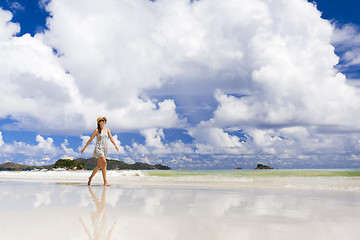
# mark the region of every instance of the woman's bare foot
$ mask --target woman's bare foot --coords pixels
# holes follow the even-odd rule
[[[111,186],[109,183],[105,182],[104,185],[105,186]]]
[[[91,180],[93,179],[89,178],[88,183],[89,187],[91,184]]]

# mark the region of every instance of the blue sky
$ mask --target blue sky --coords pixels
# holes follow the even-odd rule
[[[78,153],[96,126],[95,119],[105,114],[109,120],[108,125],[120,146],[119,154],[112,150],[109,157],[131,163],[137,161],[166,164],[174,168],[230,168],[239,166],[251,168],[260,162],[281,168],[352,168],[360,166],[360,126],[357,120],[360,108],[359,80],[360,76],[360,18],[356,11],[360,7],[357,1],[322,0],[309,2],[304,0],[278,1],[225,0],[220,3],[214,0],[201,1],[155,1],[137,0],[130,2],[110,0],[106,6],[94,1],[19,1],[1,0],[0,5],[0,67],[4,70],[0,77],[2,83],[0,113],[0,163],[8,161],[30,164],[50,164],[61,158],[91,157],[92,145],[83,156]]]

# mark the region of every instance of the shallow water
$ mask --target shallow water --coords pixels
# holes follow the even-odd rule
[[[114,185],[147,185],[163,187],[191,187],[193,186],[231,188],[283,188],[328,190],[347,191],[360,191],[360,170],[356,169],[314,170],[307,170],[200,170],[182,171],[178,170],[164,171],[107,171],[108,180]],[[45,172],[35,171],[24,171],[22,172],[0,172],[0,182],[47,182],[86,183],[91,171],[49,171]],[[102,184],[102,178],[100,172],[95,177],[93,182],[97,184]]]
[[[164,177],[167,176],[171,177],[188,176],[208,176],[236,178],[243,177],[360,177],[360,169],[277,169],[265,170],[267,169],[259,170],[250,170],[245,170],[181,170],[159,171],[144,171],[146,175],[153,176],[160,176]]]
[[[250,174],[233,179],[225,173],[203,172],[199,173],[176,173],[172,176],[158,176],[163,172],[115,172],[109,171],[108,178],[113,185],[109,188],[101,187],[101,174],[95,175],[94,186],[89,187],[84,184],[90,172],[0,172],[0,225],[1,239],[9,240],[18,239],[164,239],[217,239],[221,240],[232,239],[253,240],[274,239],[278,240],[317,239],[321,240],[360,239],[360,230],[357,223],[360,218],[360,194],[358,177],[328,176],[295,177],[275,176],[254,175]],[[319,185],[323,187],[310,187]]]

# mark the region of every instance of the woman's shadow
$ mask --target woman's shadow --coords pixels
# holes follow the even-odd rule
[[[106,233],[107,226],[106,215],[106,193],[107,187],[104,186],[101,198],[101,200],[96,196],[91,187],[92,186],[88,186],[88,189],[91,196],[96,207],[96,211],[95,212],[91,212],[91,218],[93,229],[94,234],[92,235],[82,219],[80,217],[79,219],[89,240],[102,240],[104,239],[109,240],[111,237],[113,231],[118,220],[114,221],[114,222],[110,230]]]

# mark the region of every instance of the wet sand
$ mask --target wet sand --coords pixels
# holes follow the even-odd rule
[[[144,184],[143,180],[129,179],[128,183],[116,182],[109,188],[102,187],[98,178],[92,188],[77,179],[70,181],[53,180],[48,182],[11,180],[0,178],[0,235],[3,240],[34,239],[134,239],[180,239],[202,239],[281,240],[314,239],[319,240],[360,239],[359,221],[360,217],[360,191],[342,191],[332,190],[247,187],[224,187],[220,185],[206,186],[193,184],[186,186],[172,182],[162,186],[157,180],[155,185],[148,182]]]

